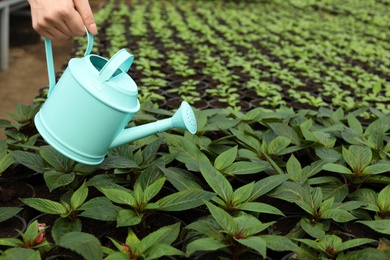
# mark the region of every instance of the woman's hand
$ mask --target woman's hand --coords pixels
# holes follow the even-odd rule
[[[51,40],[56,40],[67,39],[74,36],[80,36],[85,35],[85,26],[91,34],[97,34],[97,29],[91,8],[90,7],[88,0],[28,0],[31,8],[32,24],[34,29],[42,36]]]

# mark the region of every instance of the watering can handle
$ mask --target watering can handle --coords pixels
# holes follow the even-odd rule
[[[121,49],[107,62],[101,70],[99,74],[100,80],[103,82],[108,81],[115,73],[118,69],[122,70],[123,72],[127,72],[129,69],[135,57],[124,49]]]
[[[49,88],[48,97],[55,87],[56,83],[54,65],[52,46],[51,40],[44,38],[46,56],[47,68],[48,72],[49,84]],[[92,49],[94,41],[94,36],[88,32],[89,31],[85,28],[86,29],[87,43],[87,47],[85,52],[84,55],[85,56],[89,55]]]

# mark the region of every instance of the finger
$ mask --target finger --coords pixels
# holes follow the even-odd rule
[[[42,36],[48,39],[53,40],[67,39],[69,38],[69,34],[68,33],[64,33],[61,29],[56,28],[56,27],[57,26],[52,23],[43,22],[39,22],[33,21],[33,28]]]
[[[78,35],[76,36],[81,36],[85,34],[85,30],[84,25],[82,18],[78,12],[74,9],[68,13],[64,19],[64,26],[70,31],[70,35],[73,36]]]
[[[43,36],[51,40],[60,40],[69,39],[70,37],[70,36],[66,34],[61,30],[55,27],[50,27],[52,28],[44,29],[44,31],[40,34]]]
[[[79,13],[82,19],[84,24],[87,28],[90,33],[95,34],[97,33],[97,28],[92,11],[90,7],[89,2],[88,0],[76,0],[78,1],[74,1],[75,7],[76,9]]]

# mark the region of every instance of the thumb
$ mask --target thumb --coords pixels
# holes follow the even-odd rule
[[[95,34],[97,33],[97,28],[92,11],[88,0],[72,0],[74,1],[75,9],[77,10],[81,17],[84,23],[84,24],[90,33]]]

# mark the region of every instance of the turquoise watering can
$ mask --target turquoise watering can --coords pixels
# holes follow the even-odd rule
[[[43,138],[53,147],[61,153],[74,160],[84,164],[95,165],[102,162],[109,149],[160,132],[175,128],[186,130],[193,134],[197,131],[196,119],[190,105],[183,101],[180,107],[172,117],[144,125],[125,129],[132,117],[140,108],[140,104],[137,98],[138,90],[135,82],[127,73],[135,57],[124,49],[119,51],[109,60],[97,55],[90,54],[93,44],[93,35],[87,32],[88,42],[84,57],[80,58],[72,58],[69,62],[67,67],[56,85],[51,41],[45,38],[45,45],[49,83],[49,90],[47,99],[34,119],[36,127]]]

